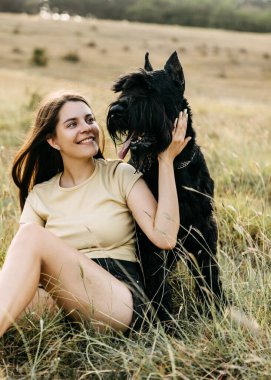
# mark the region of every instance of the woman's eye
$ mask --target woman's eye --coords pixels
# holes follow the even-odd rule
[[[90,124],[94,122],[94,118],[92,117],[88,117],[86,120],[86,122]]]
[[[68,128],[72,128],[76,127],[77,123],[76,125],[76,122],[71,122],[73,123],[68,124]]]

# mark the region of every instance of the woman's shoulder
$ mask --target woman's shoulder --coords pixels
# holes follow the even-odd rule
[[[61,173],[57,173],[57,174],[48,180],[34,185],[32,192],[41,192],[52,191],[53,188],[58,186],[59,182],[59,179],[61,175]]]
[[[96,159],[96,163],[100,166],[110,168],[118,165],[118,164],[122,162],[122,160],[118,159],[102,158],[98,158],[100,159]]]
[[[120,159],[97,159],[97,162],[100,167],[102,167],[102,169],[112,173],[112,175],[117,174],[124,174],[125,176],[125,173],[135,173],[136,171],[134,167],[128,163],[127,163]]]
[[[136,171],[136,169],[131,165],[119,159],[112,159],[114,160],[107,159],[100,163],[107,171],[102,173],[103,182],[107,184],[111,189],[115,189],[117,192],[121,194],[122,198],[127,199],[130,191],[135,183],[142,175],[142,173]]]

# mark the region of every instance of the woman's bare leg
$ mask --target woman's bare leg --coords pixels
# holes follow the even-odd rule
[[[59,309],[56,303],[48,292],[47,292],[42,288],[38,288],[33,298],[24,310],[19,316],[17,319],[20,319],[24,317],[28,314],[30,313],[34,313],[34,316],[38,319],[40,319],[44,312],[48,312],[51,316],[56,315],[59,310]]]
[[[46,289],[56,301],[59,306],[69,311],[75,319],[91,319],[98,322],[96,327],[100,328],[104,325],[109,325],[117,330],[125,331],[131,322],[133,301],[131,293],[127,286],[94,262],[76,250],[70,247],[47,230],[35,224],[28,224],[21,226],[10,246],[0,276],[0,337],[23,311],[34,297],[39,282],[41,281]]]
[[[47,292],[42,288],[38,287],[35,294],[33,298],[20,315],[18,316],[17,320],[18,320],[24,317],[29,313],[33,312],[37,317],[38,318],[40,318],[45,311],[49,312],[52,316],[53,315],[57,313],[59,309],[56,303],[48,292]]]

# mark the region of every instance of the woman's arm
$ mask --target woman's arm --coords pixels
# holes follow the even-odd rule
[[[185,137],[187,126],[187,113],[180,112],[179,117],[174,124],[172,136],[172,141],[168,148],[158,156],[159,167],[158,204],[157,202],[143,179],[139,179],[135,184],[129,194],[127,201],[128,206],[132,213],[136,221],[142,230],[155,245],[162,249],[173,249],[176,244],[180,221],[178,200],[174,173],[173,162],[176,156],[185,148],[191,137]]]

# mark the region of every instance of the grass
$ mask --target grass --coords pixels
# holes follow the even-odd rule
[[[46,66],[48,62],[48,59],[46,50],[43,48],[38,47],[34,48],[31,61],[33,65],[40,66]]]
[[[135,23],[90,20],[62,22],[40,20],[37,16],[0,14],[0,32],[2,53],[0,57],[0,81],[5,91],[0,94],[0,258],[3,263],[6,251],[17,229],[19,214],[17,193],[10,177],[10,162],[31,123],[34,110],[41,98],[50,91],[66,88],[78,90],[89,99],[100,125],[104,128],[107,105],[116,97],[109,89],[119,75],[142,66],[145,51],[149,50],[152,63],[155,68],[162,67],[172,51],[177,50],[180,55],[186,77],[186,95],[192,108],[195,129],[216,187],[215,205],[219,231],[219,259],[223,284],[235,306],[257,321],[261,330],[261,334],[253,325],[239,324],[228,315],[217,315],[214,311],[212,320],[198,314],[194,298],[193,284],[183,264],[178,267],[178,271],[172,275],[175,293],[177,331],[175,337],[167,336],[160,326],[150,328],[148,332],[134,333],[131,340],[111,331],[100,335],[89,325],[76,327],[63,322],[63,312],[53,317],[45,313],[41,319],[29,314],[0,339],[1,378],[54,379],[112,379],[269,380],[271,376],[270,341],[271,307],[271,277],[270,273],[271,233],[271,189],[270,134],[271,112],[268,102],[271,78],[269,52],[270,35],[265,35]],[[42,46],[51,58],[48,66],[34,67],[30,61],[35,46]],[[81,60],[74,65],[61,59],[69,51],[76,51]],[[106,135],[106,155],[115,158],[117,153]],[[24,54],[13,54],[19,46]],[[89,40],[95,49],[88,48]],[[19,24],[20,33],[14,33]]]
[[[69,52],[65,54],[62,58],[64,60],[74,63],[76,63],[80,61],[80,59],[79,55],[75,52]]]

